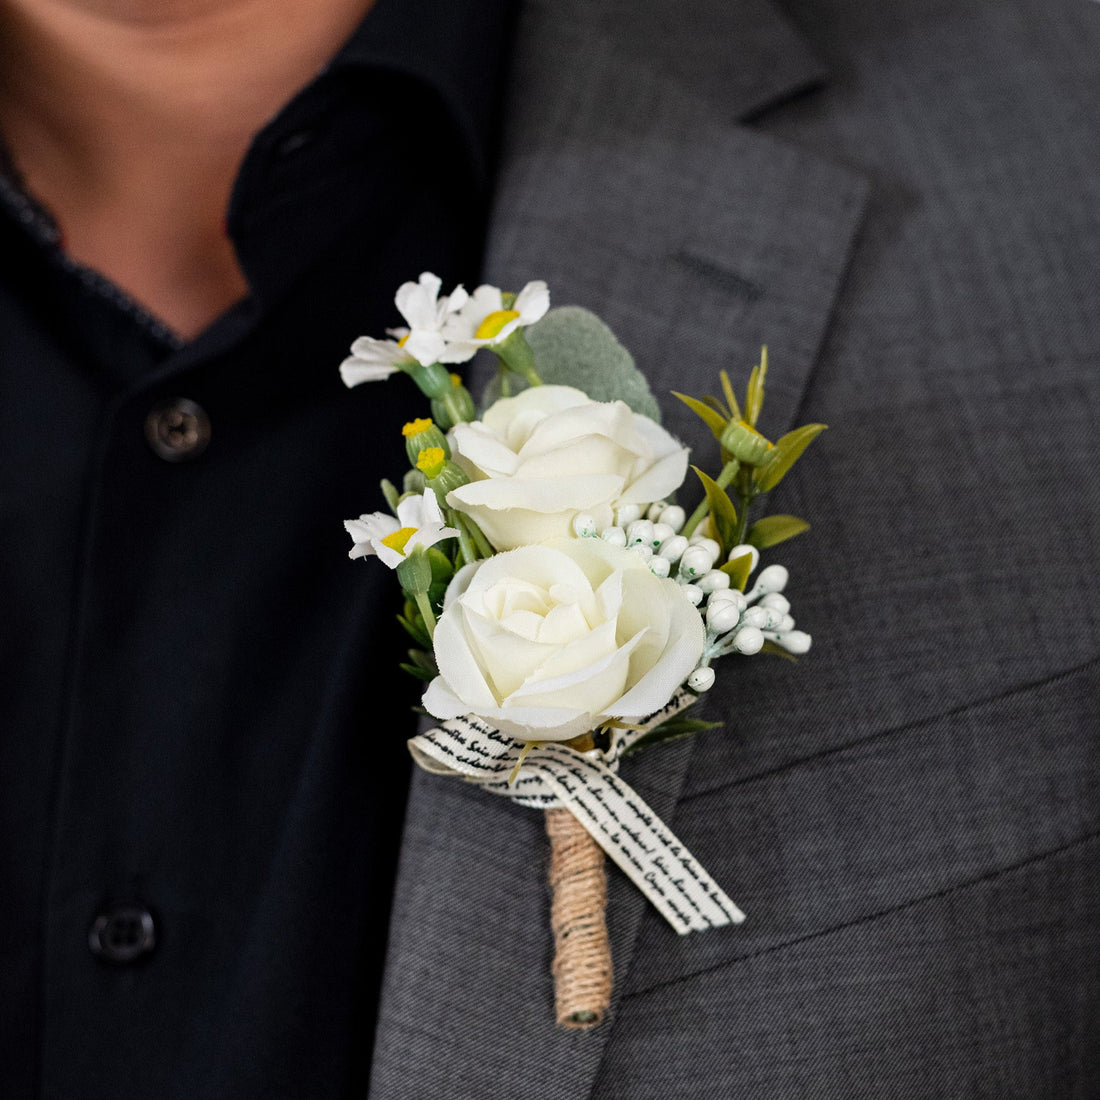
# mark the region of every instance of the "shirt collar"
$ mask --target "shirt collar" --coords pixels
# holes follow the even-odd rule
[[[500,114],[500,98],[514,6],[512,0],[378,0],[325,72],[357,68],[393,72],[415,79],[434,91],[455,124],[481,183],[486,184],[490,178]]]

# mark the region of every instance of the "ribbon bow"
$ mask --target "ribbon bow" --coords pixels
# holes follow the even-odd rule
[[[637,729],[614,731],[609,749],[582,752],[557,742],[539,743],[524,753],[524,745],[470,715],[453,719],[407,742],[416,764],[433,774],[458,776],[492,793],[502,795],[524,806],[542,809],[568,808],[600,846],[617,863],[679,934],[743,922],[744,915],[634,790],[617,776],[618,761],[626,750],[650,730],[695,700],[695,696],[681,689],[663,709],[650,717]]]

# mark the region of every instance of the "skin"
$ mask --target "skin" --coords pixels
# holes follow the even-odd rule
[[[350,35],[374,0],[0,0],[0,130],[27,188],[58,220],[69,255],[106,275],[182,337],[192,338],[248,291],[247,284],[223,227],[232,185],[252,137],[275,112],[312,78]]]

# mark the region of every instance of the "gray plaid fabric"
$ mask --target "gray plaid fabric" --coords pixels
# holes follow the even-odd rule
[[[543,276],[560,304],[577,301],[601,313],[650,375],[655,391],[713,392],[720,367],[743,378],[766,341],[774,370],[762,427],[771,435],[812,419],[832,426],[777,493],[774,508],[810,517],[815,531],[773,553],[791,569],[793,612],[817,643],[798,667],[761,658],[722,667],[706,713],[724,727],[635,759],[624,773],[750,915],[744,927],[678,938],[615,871],[610,916],[618,984],[610,1022],[591,1034],[564,1034],[553,1026],[545,841],[539,816],[450,781],[419,775],[413,783],[371,1092],[376,1100],[430,1097],[671,1100],[680,1097],[1100,1097],[1100,258],[1100,5],[1083,0],[853,0],[722,0],[559,0],[525,6],[515,55],[506,154],[489,254],[489,276],[511,286]],[[714,464],[696,422],[669,398],[665,423]]]

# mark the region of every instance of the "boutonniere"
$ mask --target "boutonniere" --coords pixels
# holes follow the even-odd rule
[[[825,425],[807,424],[772,442],[757,431],[767,372],[766,348],[739,401],[726,371],[720,375],[721,397],[674,394],[701,418],[718,445],[712,474],[695,465],[704,498],[689,516],[674,500],[689,472],[689,450],[659,425],[659,408],[630,356],[598,317],[573,307],[550,311],[547,285],[532,281],[516,295],[485,286],[440,297],[440,279],[427,273],[397,290],[396,304],[409,326],[389,332],[390,339],[359,338],[340,370],[348,386],[405,373],[430,405],[402,427],[409,463],[400,485],[381,483],[389,509],[346,521],[354,558],[376,556],[394,571],[406,599],[400,622],[414,643],[402,668],[426,682],[422,708],[441,724],[408,742],[416,763],[434,774],[454,776],[545,814],[550,843],[556,1008],[559,1025],[586,1029],[601,1022],[611,1001],[612,969],[605,917],[607,853],[680,934],[740,923],[745,915],[618,773],[620,759],[647,746],[710,727],[690,710],[715,681],[715,663],[728,655],[803,655],[812,639],[796,627],[785,595],[788,571],[779,563],[761,567],[760,553],[808,529],[808,523],[790,515],[760,515],[762,497],[778,484]],[[499,365],[480,412],[454,367],[485,349]]]

